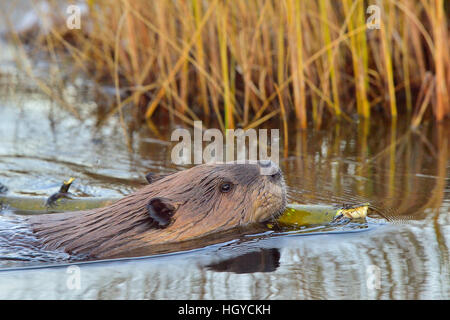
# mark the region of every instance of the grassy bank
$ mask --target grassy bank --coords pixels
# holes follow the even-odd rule
[[[269,119],[278,117],[286,123],[286,119],[295,117],[299,128],[320,127],[324,120],[330,118],[351,121],[357,116],[367,118],[377,112],[393,119],[408,114],[412,125],[417,127],[426,116],[441,121],[450,114],[449,97],[450,71],[448,19],[449,7],[445,0],[386,0],[382,1],[342,0],[297,1],[293,0],[228,1],[218,0],[151,1],[143,0],[88,0],[89,9],[82,17],[81,29],[69,31],[64,24],[54,27],[48,34],[37,38],[51,53],[56,48],[65,48],[77,69],[88,73],[99,82],[112,84],[117,88],[116,103],[112,112],[122,112],[122,106],[132,105],[133,115],[140,120],[151,119],[157,112],[166,112],[189,123],[193,120],[215,118],[221,128],[256,127]],[[127,97],[118,94],[120,88],[127,88]]]

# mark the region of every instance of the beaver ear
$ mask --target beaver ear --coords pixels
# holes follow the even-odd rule
[[[149,184],[154,183],[154,182],[164,178],[170,175],[171,174],[165,174],[157,173],[149,172],[151,173],[147,173],[145,177],[147,181]]]
[[[166,198],[152,198],[149,202],[146,207],[150,217],[152,220],[154,225],[159,228],[164,228],[168,226],[172,221],[172,217],[178,208],[179,205]]]

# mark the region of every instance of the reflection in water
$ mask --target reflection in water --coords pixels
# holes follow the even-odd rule
[[[68,275],[66,267],[58,267],[11,271],[0,271],[0,298],[40,298],[139,299],[143,298],[160,299],[326,299],[448,299],[450,295],[449,267],[443,261],[433,227],[421,221],[413,224],[384,226],[365,233],[298,237],[269,238],[254,245],[253,250],[257,247],[269,248],[266,252],[279,252],[279,267],[271,272],[264,272],[260,269],[252,273],[218,272],[209,267],[211,258],[211,252],[199,251],[180,255],[104,263],[80,264],[80,290],[67,288]],[[227,254],[231,255],[236,251],[246,248],[229,247]],[[379,285],[373,279],[377,274],[379,270]],[[447,236],[450,230],[446,227]],[[450,239],[446,236],[447,244]]]
[[[356,126],[349,125],[343,126],[338,125],[333,129],[317,132],[300,132],[296,134],[295,145],[290,147],[296,154],[282,161],[287,183],[290,187],[290,196],[292,200],[307,203],[353,203],[369,202],[381,214],[390,220],[399,221],[415,219],[423,219],[430,216],[426,209],[438,210],[448,197],[449,142],[450,126],[429,124],[419,131],[412,131],[407,127],[399,127],[395,125],[386,128],[383,122],[373,121],[369,124]]]
[[[239,274],[247,273],[262,272],[273,272],[279,267],[280,253],[278,249],[261,249],[261,250],[254,252],[247,253],[236,257],[230,258],[220,262],[209,265],[208,268],[217,272],[231,272]]]

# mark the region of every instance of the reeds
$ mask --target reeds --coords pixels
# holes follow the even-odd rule
[[[68,32],[64,26],[54,28],[47,37],[47,43],[65,48],[80,70],[88,67],[88,71],[94,78],[114,84],[114,78],[118,91],[125,87],[131,98],[122,101],[118,98],[114,110],[122,111],[122,105],[129,104],[135,106],[137,117],[151,119],[157,112],[165,112],[184,121],[214,117],[221,128],[254,127],[271,118],[278,117],[285,123],[292,112],[300,128],[305,129],[312,123],[319,127],[325,118],[348,119],[354,114],[369,119],[375,106],[388,117],[396,118],[398,114],[414,112],[414,125],[418,125],[426,115],[432,115],[439,122],[450,114],[449,99],[450,78],[449,39],[444,0],[387,0],[375,2],[380,10],[380,29],[369,29],[366,24],[369,15],[366,11],[369,3],[363,0],[321,1],[293,0],[230,1],[172,0],[151,1],[141,0],[88,0],[90,11],[82,18],[85,29]],[[433,91],[426,94],[425,104],[417,101],[420,89],[431,87],[422,83],[426,80],[433,84]],[[433,78],[427,80],[426,73]]]
[[[370,115],[370,109],[367,97],[367,81],[366,81],[368,69],[367,58],[367,50],[366,39],[363,32],[359,32],[350,38],[350,43],[349,45],[351,53],[353,65],[353,72],[357,111],[357,114],[367,119]],[[348,31],[351,32],[365,24],[363,5],[363,1],[361,0],[356,1],[348,0],[343,1],[344,12],[348,20]]]

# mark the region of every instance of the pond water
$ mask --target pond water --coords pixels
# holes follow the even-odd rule
[[[96,262],[70,262],[65,255],[45,253],[37,257],[20,251],[21,259],[0,249],[0,298],[80,298],[107,299],[126,298],[211,299],[448,299],[450,295],[449,249],[450,243],[450,129],[448,124],[425,123],[420,129],[412,130],[401,121],[394,123],[380,119],[379,121],[332,124],[319,130],[297,131],[290,125],[288,148],[281,150],[280,163],[287,184],[289,201],[310,204],[370,203],[372,210],[366,224],[308,228],[299,231],[278,233],[268,230],[258,234],[241,234],[228,241],[207,245],[201,242],[191,250],[155,256]],[[85,79],[74,78],[60,79],[47,76],[60,93],[59,97],[50,97],[43,93],[36,82],[14,68],[14,50],[4,42],[0,63],[0,183],[8,188],[8,196],[47,197],[56,192],[62,181],[72,177],[76,178],[71,190],[79,197],[121,197],[142,186],[146,172],[170,172],[181,169],[170,162],[170,133],[175,128],[165,116],[156,116],[153,125],[134,130],[128,145],[118,116],[99,111],[114,102],[107,93],[109,88],[99,88]],[[4,207],[0,214],[0,245],[5,244],[17,228],[16,216]],[[79,285],[70,285],[70,280],[75,271],[80,275]],[[281,127],[280,123],[270,123],[273,128]],[[42,71],[49,67],[43,62]]]

